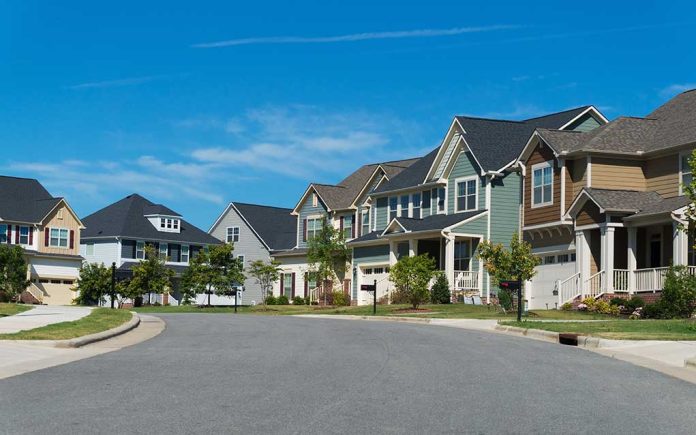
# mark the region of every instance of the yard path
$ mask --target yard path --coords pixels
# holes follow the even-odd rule
[[[88,307],[68,306],[57,306],[37,305],[31,309],[15,315],[4,317],[0,317],[0,334],[15,333],[24,330],[28,330],[49,325],[51,324],[78,320],[90,314],[93,308]]]

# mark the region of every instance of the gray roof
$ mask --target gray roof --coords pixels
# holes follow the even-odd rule
[[[289,249],[295,246],[296,240],[297,221],[296,217],[291,215],[292,209],[260,205],[236,202],[232,202],[234,206],[248,223],[259,235],[266,244],[271,250],[278,250]]]
[[[0,220],[29,223],[40,223],[55,206],[60,202],[62,198],[55,198],[35,179],[24,178],[5,176],[0,176]]]
[[[82,238],[126,237],[152,241],[164,240],[202,244],[220,244],[220,241],[181,218],[179,233],[158,231],[145,216],[151,212],[158,205],[137,194],[132,194],[86,217],[82,221],[86,227],[81,233]],[[168,210],[173,213],[170,209],[160,205],[160,210]]]
[[[644,206],[639,213],[632,216],[633,217],[639,217],[656,214],[667,213],[677,210],[688,205],[691,201],[685,196],[678,196],[670,198],[664,198],[659,201]]]
[[[419,184],[423,183],[438,152],[440,147],[437,147],[425,156],[419,159],[409,167],[394,177],[378,186],[373,192],[376,193],[397,190],[419,185]]]
[[[688,205],[690,201],[687,196],[680,196],[668,198],[664,198],[657,193],[652,191],[640,191],[588,188],[583,188],[597,204],[605,210],[614,211],[621,211],[633,213],[630,218],[638,217],[655,214],[668,213]]]
[[[308,252],[308,248],[300,248],[294,247],[296,248],[285,250],[279,250],[271,252],[271,255],[275,257],[276,256],[299,256],[306,255]]]

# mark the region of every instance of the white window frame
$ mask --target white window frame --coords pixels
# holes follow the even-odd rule
[[[138,240],[137,242],[136,240],[135,253],[135,259],[144,259],[145,257],[145,242],[140,240]]]
[[[455,213],[465,212],[478,210],[479,198],[479,176],[468,176],[466,177],[459,177],[454,180],[455,193],[454,198],[454,203]],[[458,203],[459,195],[458,187],[460,183],[467,183],[471,181],[474,181],[475,191],[475,201],[474,208],[459,209]],[[468,189],[464,196],[468,198]]]
[[[188,263],[190,258],[190,249],[189,245],[181,245],[180,250],[180,262],[184,263]],[[184,261],[184,257],[185,255],[186,259]]]
[[[25,245],[25,246],[29,245],[29,235],[31,230],[30,227],[26,226],[20,226],[19,229],[19,244],[21,245]],[[26,233],[27,234],[22,234],[23,229],[24,231],[25,229]]]
[[[86,244],[86,255],[90,256],[94,255],[94,243],[92,242]]]
[[[2,240],[0,240],[0,243],[9,243],[8,239],[7,238],[7,224],[0,224],[0,238],[2,238]]]
[[[320,215],[307,216],[306,240],[308,242],[313,239],[316,235],[321,229],[323,225],[322,220],[326,217]],[[311,222],[314,225],[310,225]]]
[[[551,161],[548,161],[535,164],[531,168],[531,179],[530,183],[531,189],[531,208],[547,207],[548,206],[553,205],[554,199],[554,167]],[[543,182],[543,169],[550,168],[551,172],[551,177],[550,190],[551,188],[550,200],[546,202],[543,201],[543,190],[545,185]],[[541,186],[542,192],[542,202],[536,203],[535,200],[535,194],[534,173],[538,170],[542,170],[542,182]]]
[[[242,267],[244,267],[245,261],[245,256],[244,254],[240,254],[236,256],[237,258],[241,260]]]
[[[179,226],[180,220],[178,219],[173,219],[173,229],[178,231],[179,230]]]
[[[352,238],[354,222],[354,216],[352,215],[344,215],[343,218],[343,225],[342,234],[345,240],[348,240]],[[346,223],[349,219],[351,225],[347,227]],[[346,232],[349,228],[351,230],[347,232],[347,235]]]
[[[687,174],[693,176],[689,166],[688,171],[685,171],[682,163],[685,156],[687,160],[686,164],[688,168],[688,161],[693,151],[684,151],[679,153],[679,196],[684,195],[683,182],[683,176]]]
[[[454,256],[452,259],[453,264],[455,264],[457,259],[456,254],[456,245],[466,243],[468,249],[465,257],[458,257],[461,259],[468,259],[468,269],[464,270],[457,269],[455,265],[455,271],[471,271],[472,269],[474,257],[473,256],[473,240],[469,239],[464,240],[457,240],[453,243],[455,243],[455,251]]]
[[[56,228],[53,227],[49,228],[50,232],[49,237],[49,246],[56,248],[69,249],[69,237],[70,231],[65,228]],[[56,237],[57,243],[54,244],[54,231],[58,231],[58,236]],[[65,239],[65,246],[61,245],[61,240]],[[65,233],[65,237],[61,237],[63,232]]]
[[[422,215],[422,192],[416,192],[411,195],[409,217],[417,219],[420,219]],[[416,196],[420,197],[419,198],[418,202],[414,201]],[[418,211],[418,215],[416,217],[416,210]]]
[[[164,242],[160,242],[159,245],[158,250],[159,256],[161,259],[166,260],[168,256],[168,243]]]
[[[446,186],[434,188],[438,191],[437,200],[435,203],[435,209],[436,213],[434,214],[447,214],[448,209],[447,205],[448,199],[448,191],[447,186]],[[443,203],[443,207],[441,211],[439,207],[440,203],[440,194],[439,196],[440,189],[442,189],[444,195],[442,205]]]
[[[399,195],[398,198],[397,217],[409,217],[409,212],[411,201],[411,197],[408,193],[403,195]],[[406,206],[406,210],[404,210],[402,201],[405,197],[407,202]]]
[[[391,196],[387,198],[387,212],[388,222],[389,222],[394,218],[390,215],[392,215],[392,210],[395,214],[394,217],[398,217],[399,215],[399,197],[397,196]],[[392,208],[391,203],[393,198],[397,199],[396,200],[396,207],[393,211]]]
[[[239,242],[240,238],[240,232],[241,234],[240,227],[238,226],[231,226],[226,228],[226,243],[235,243]],[[230,230],[232,230],[232,232],[230,235]],[[235,232],[236,229],[236,234]],[[231,235],[231,240],[230,238]],[[236,236],[236,241],[235,239]]]
[[[160,228],[162,229],[166,229],[166,218],[160,218]]]
[[[371,228],[371,217],[370,210],[368,207],[367,209],[363,209],[361,212],[361,220],[360,225],[361,231],[361,235],[364,235],[369,233]],[[367,231],[365,231],[365,225],[364,220],[366,215],[367,217]]]

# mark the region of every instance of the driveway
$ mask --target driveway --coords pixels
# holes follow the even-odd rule
[[[223,314],[160,315],[167,323],[167,329],[155,338],[121,350],[77,362],[0,380],[0,433],[72,433],[418,433],[692,433],[696,423],[696,386],[662,374],[576,348],[496,334],[450,328],[409,324]]]
[[[13,333],[45,326],[51,324],[78,320],[90,314],[92,308],[88,307],[70,306],[58,306],[36,305],[31,309],[12,316],[0,317],[0,334]]]

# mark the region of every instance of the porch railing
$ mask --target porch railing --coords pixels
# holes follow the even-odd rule
[[[455,290],[473,290],[478,289],[478,271],[455,271],[454,276],[455,274],[454,284]]]
[[[613,273],[613,286],[615,292],[629,292],[629,283],[630,271],[625,269],[615,269]]]
[[[558,305],[559,307],[565,303],[571,301],[581,294],[580,283],[580,274],[579,272],[566,279],[561,281],[557,281],[558,301]]]
[[[661,268],[641,269],[635,270],[635,291],[653,291],[662,290],[664,285],[664,281],[668,267],[659,267]],[[690,273],[692,268],[690,267]]]
[[[604,287],[605,281],[604,277],[605,275],[605,271],[600,271],[592,275],[588,278],[585,283],[585,287],[588,297],[595,297],[599,295],[604,292]]]

